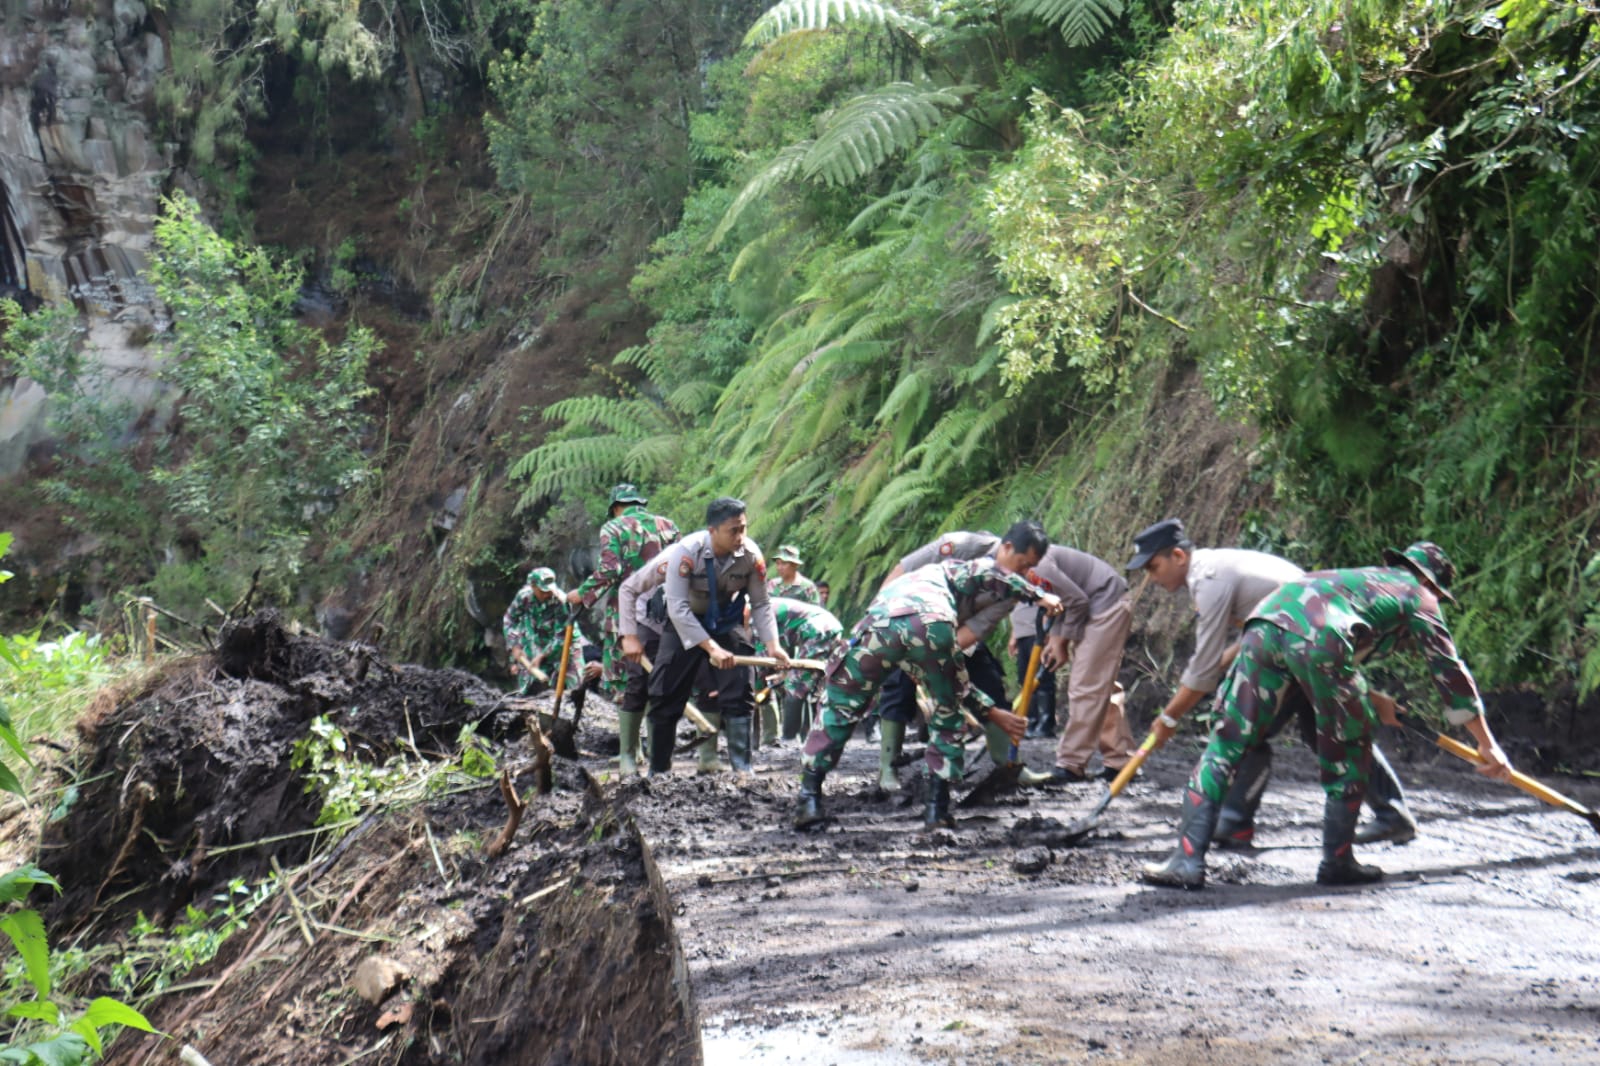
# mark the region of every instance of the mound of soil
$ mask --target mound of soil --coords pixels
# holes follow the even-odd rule
[[[293,748],[316,715],[328,715],[363,756],[379,763],[405,743],[426,750],[451,750],[462,726],[478,723],[484,735],[505,736],[522,729],[522,716],[504,708],[504,696],[469,673],[388,664],[372,647],[288,634],[275,612],[265,611],[224,628],[215,654],[171,665],[133,698],[80,725],[89,761],[81,769],[76,799],[65,816],[44,827],[42,848],[51,870],[67,888],[50,918],[70,928],[92,911],[113,922],[140,909],[164,923],[186,904],[236,877],[259,881],[274,859],[289,868],[309,855],[320,803],[291,764]]]

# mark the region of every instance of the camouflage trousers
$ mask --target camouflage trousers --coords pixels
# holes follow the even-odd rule
[[[858,622],[849,639],[828,662],[821,714],[803,749],[802,768],[827,773],[836,766],[849,739],[887,675],[898,667],[922,683],[936,708],[929,722],[931,739],[925,752],[931,774],[946,780],[958,780],[964,775],[963,718],[960,708],[965,702],[982,721],[993,704],[989,697],[971,686],[966,675],[964,659],[956,645],[954,623],[926,622],[914,615],[878,620],[869,615]]]
[[[1216,715],[1209,742],[1189,781],[1189,788],[1219,802],[1227,793],[1238,764],[1248,750],[1264,741],[1289,696],[1297,686],[1311,705],[1316,731],[1315,748],[1322,786],[1329,796],[1359,805],[1366,791],[1376,717],[1368,696],[1368,686],[1351,651],[1344,647],[1320,646],[1260,621],[1246,627],[1238,656],[1216,697]]]
[[[627,668],[630,664],[623,658],[616,600],[613,596],[605,601],[602,618],[601,656],[602,668],[600,688],[604,695],[614,703],[621,703],[631,675]]]

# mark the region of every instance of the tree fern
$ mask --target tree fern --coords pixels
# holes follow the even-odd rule
[[[739,217],[749,205],[763,198],[774,188],[793,178],[799,172],[813,145],[812,141],[807,140],[785,147],[745,185],[728,209],[707,242],[708,249],[714,250],[736,223]]]
[[[806,178],[823,180],[830,185],[848,184],[877,169],[895,153],[912,147],[922,135],[943,121],[946,111],[959,106],[966,86],[947,88],[896,82],[848,99],[825,119],[822,132],[806,152],[801,170]]]
[[[788,33],[800,30],[823,30],[836,25],[860,22],[898,29],[914,39],[923,39],[931,29],[929,24],[890,5],[866,0],[781,0],[760,16],[744,37],[745,46],[760,47]]]
[[[1008,8],[1013,15],[1037,18],[1049,25],[1058,28],[1068,45],[1085,46],[1099,40],[1124,11],[1123,0],[1009,0]]]

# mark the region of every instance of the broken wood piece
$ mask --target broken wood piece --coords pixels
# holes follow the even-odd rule
[[[571,882],[571,877],[567,876],[519,900],[519,906],[527,906],[546,896],[550,895]]]
[[[509,775],[509,771],[503,769],[500,778],[500,788],[509,810],[508,820],[500,835],[487,846],[486,853],[491,858],[498,858],[507,850],[520,824],[526,805],[517,794]]]
[[[779,663],[775,658],[758,656],[733,655],[735,665],[744,666],[751,666],[770,669],[779,669]],[[818,659],[812,659],[790,658],[788,662],[788,669],[802,669],[820,671],[826,669],[826,662]]]
[[[179,1053],[179,1060],[186,1066],[212,1066],[212,1064],[195,1049],[190,1045],[184,1044]]]
[[[315,946],[315,938],[308,924],[305,910],[295,894],[289,879],[284,873],[275,855],[270,857],[270,866],[278,876],[287,898],[292,912],[303,936],[308,946]]]

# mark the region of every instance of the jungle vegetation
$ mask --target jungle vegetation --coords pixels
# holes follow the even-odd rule
[[[548,238],[544,265],[587,290],[583,313],[604,322],[643,312],[650,324],[645,341],[594,354],[597,388],[534,413],[557,430],[535,449],[507,455],[521,512],[498,517],[507,526],[596,502],[616,479],[649,484],[657,507],[689,524],[709,497],[732,492],[749,500],[757,539],[803,544],[813,572],[858,601],[898,554],[946,528],[993,527],[1030,513],[1063,538],[1110,553],[1126,546],[1130,516],[1165,517],[1161,486],[1130,477],[1141,450],[1160,445],[1160,417],[1179,380],[1198,380],[1218,417],[1254,434],[1253,471],[1271,503],[1239,518],[1251,544],[1278,548],[1308,566],[1373,564],[1382,548],[1426,536],[1448,547],[1464,574],[1453,627],[1485,682],[1600,685],[1600,421],[1593,415],[1600,234],[1600,25],[1590,4],[1517,0],[781,0],[774,6],[678,0],[389,0],[357,6],[172,2],[175,70],[162,99],[200,164],[250,154],[245,131],[270,56],[293,55],[302,70],[297,96],[327,108],[326,82],[446,63],[477,87],[500,196]],[[198,455],[171,477],[174,506],[196,507],[198,479],[227,476]],[[361,358],[324,352],[334,382]],[[224,527],[284,531],[265,518]]]

